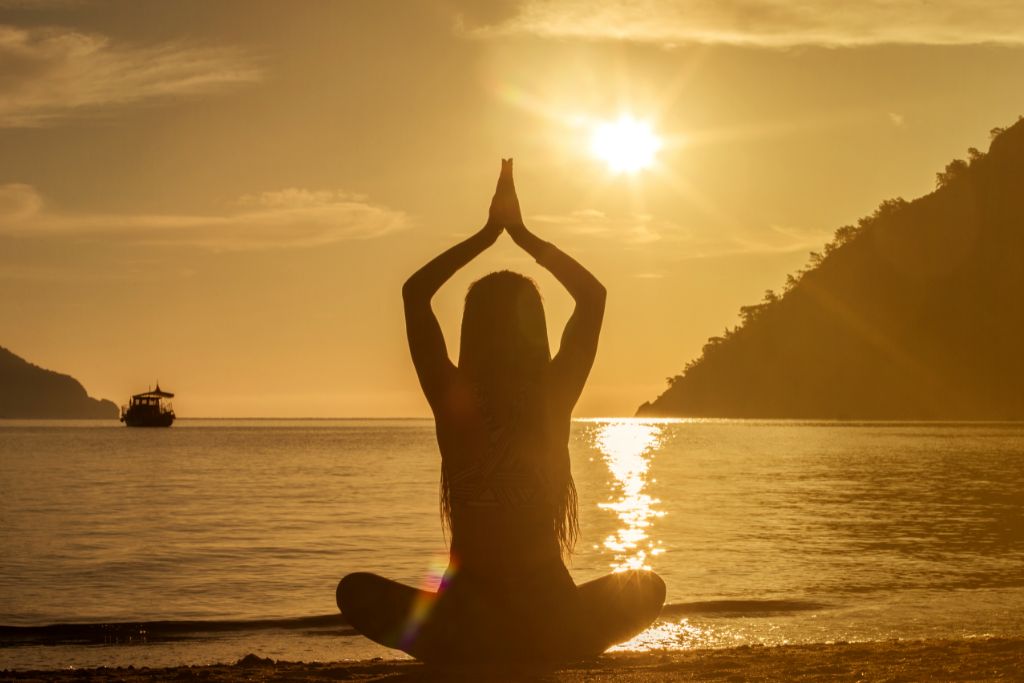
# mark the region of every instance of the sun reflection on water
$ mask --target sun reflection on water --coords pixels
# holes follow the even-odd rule
[[[666,514],[657,508],[661,501],[647,492],[648,484],[656,480],[649,479],[651,460],[663,443],[666,421],[658,420],[623,419],[600,423],[594,441],[612,478],[610,482],[615,500],[597,504],[601,509],[613,512],[620,521],[617,530],[603,541],[604,548],[612,553],[611,569],[615,572],[642,569],[651,570],[650,559],[664,552],[660,542],[650,536],[654,520]],[[671,650],[728,646],[738,644],[739,636],[725,629],[690,623],[687,618],[676,620],[660,620],[630,640],[614,647],[609,651],[634,651]]]
[[[689,623],[689,619],[683,618],[675,622],[659,621],[630,640],[612,647],[607,651],[612,652],[622,651],[645,652],[660,650],[670,650],[731,647],[742,643],[743,637],[722,628],[714,629]]]
[[[665,514],[654,507],[661,501],[646,493],[651,456],[659,448],[664,425],[640,420],[619,420],[601,424],[594,439],[613,478],[613,489],[619,496],[618,500],[599,504],[600,508],[612,511],[618,516],[621,526],[604,540],[604,547],[613,553],[612,569],[617,572],[636,569],[651,569],[648,559],[663,552],[659,542],[650,539],[648,531],[654,519]]]

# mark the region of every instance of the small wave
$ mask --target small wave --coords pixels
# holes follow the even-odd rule
[[[153,642],[190,639],[207,634],[256,631],[273,629],[288,630],[304,630],[314,632],[318,635],[358,635],[339,612],[335,614],[294,618],[247,620],[199,620],[52,624],[43,626],[0,626],[0,647],[6,647],[35,644],[115,644]]]
[[[335,614],[290,618],[246,620],[195,620],[132,622],[60,623],[41,626],[0,626],[0,647],[6,647],[37,644],[121,644],[185,640],[216,634],[237,633],[276,629],[280,630],[307,631],[309,635],[353,636],[358,634],[339,612]],[[666,604],[662,611],[662,617],[701,615],[712,615],[720,617],[757,617],[804,611],[813,611],[829,608],[828,604],[799,600],[719,600]]]
[[[662,608],[661,616],[713,615],[724,617],[757,617],[805,611],[815,611],[830,608],[829,604],[799,600],[747,599],[749,600],[722,600],[667,604]]]

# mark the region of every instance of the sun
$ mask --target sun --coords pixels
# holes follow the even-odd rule
[[[591,150],[595,156],[605,162],[611,172],[632,174],[649,167],[654,163],[656,155],[662,145],[662,141],[654,132],[649,123],[638,120],[627,114],[614,121],[602,122],[595,126],[591,139]]]

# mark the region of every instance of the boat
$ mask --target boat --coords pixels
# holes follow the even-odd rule
[[[129,405],[122,406],[120,420],[130,427],[170,427],[176,417],[171,403],[165,400],[175,397],[173,393],[163,391],[157,382],[156,389],[131,396]]]

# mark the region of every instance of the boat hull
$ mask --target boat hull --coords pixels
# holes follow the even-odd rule
[[[121,418],[125,425],[131,427],[171,427],[175,417],[173,412],[167,412],[155,414],[135,414],[131,411],[127,411]]]

